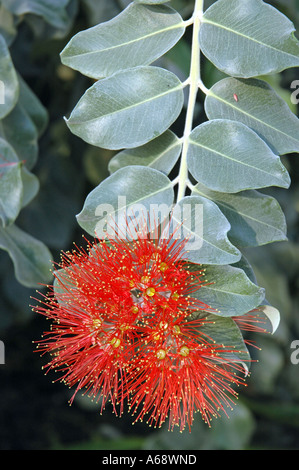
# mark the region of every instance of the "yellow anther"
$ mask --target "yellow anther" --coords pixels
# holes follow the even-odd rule
[[[131,310],[134,314],[137,314],[139,312],[139,308],[137,306],[133,306],[132,305]]]
[[[143,284],[147,284],[150,280],[149,276],[142,276],[141,281]]]
[[[179,325],[174,325],[173,328],[173,334],[178,335],[181,333],[181,329],[180,329]]]
[[[172,295],[172,298],[176,300],[180,297],[178,293],[176,292],[175,291]]]
[[[120,346],[121,340],[119,338],[115,337],[113,337],[111,341],[110,340],[110,344],[115,348],[118,348]]]
[[[155,289],[154,287],[150,287],[146,289],[146,295],[150,297],[151,297],[155,295]]]
[[[163,263],[160,263],[159,268],[161,272],[165,272],[168,268],[168,266],[165,262],[161,262]]]
[[[179,354],[184,357],[187,357],[189,355],[190,351],[190,349],[186,346],[182,346],[179,351]]]
[[[93,320],[92,326],[95,328],[100,328],[102,325],[102,320],[99,318],[97,318]]]
[[[121,331],[125,331],[131,328],[130,327],[130,326],[126,324],[122,324],[124,325],[120,325],[120,329]]]
[[[168,327],[168,322],[167,322],[163,320],[159,323],[159,328],[163,330],[166,330]]]
[[[166,351],[163,349],[159,349],[156,354],[156,356],[158,360],[162,360],[165,359],[166,355]]]
[[[159,333],[155,333],[153,336],[153,340],[155,341],[159,341],[161,339],[161,335]]]

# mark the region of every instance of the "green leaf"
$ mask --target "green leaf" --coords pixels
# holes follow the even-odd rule
[[[89,144],[113,150],[140,146],[160,135],[175,121],[182,109],[184,98],[182,84],[174,74],[158,67],[149,66],[147,67],[138,67],[119,72],[110,77],[97,82],[87,90],[72,112],[70,118],[66,121],[71,131]]]
[[[14,66],[7,46],[5,40],[1,34],[0,37],[0,119],[1,119],[11,112],[17,101],[19,96],[19,84]]]
[[[200,328],[200,333],[215,341],[216,344],[222,345],[227,349],[233,350],[222,354],[217,358],[217,362],[223,358],[227,361],[232,362],[240,362],[248,372],[250,365],[250,356],[247,348],[245,344],[240,330],[232,318],[224,317],[218,316],[220,315],[209,314],[207,318],[207,323],[203,323]]]
[[[24,207],[30,203],[38,193],[40,187],[39,180],[34,174],[29,171],[28,171],[26,167],[22,166],[21,173],[23,188],[22,208],[23,207]]]
[[[113,237],[114,229],[118,230],[120,237],[126,228],[126,215],[131,216],[131,210],[139,212],[141,216],[147,211],[153,210],[158,213],[160,208],[162,216],[168,216],[173,203],[174,193],[172,185],[167,176],[160,172],[151,168],[139,166],[130,166],[118,170],[106,179],[90,192],[85,201],[82,211],[77,215],[77,219],[80,226],[90,234],[94,236],[95,234],[100,238],[104,238],[106,229]],[[115,220],[117,223],[117,228],[115,225]]]
[[[280,72],[285,69],[299,65],[299,51],[298,42],[294,35],[295,28],[291,21],[271,5],[266,4],[261,0],[218,0],[203,15],[199,38],[202,51],[206,56],[216,67],[229,75],[246,78],[271,73]]]
[[[45,130],[48,123],[48,113],[46,109],[21,76],[18,76],[20,88],[20,94],[19,103],[28,116],[31,120],[35,126],[37,131],[38,136],[41,136]]]
[[[40,16],[48,23],[56,28],[63,28],[67,19],[67,13],[65,9],[70,0],[2,0],[2,2],[6,8],[14,14],[14,15],[21,16],[25,14],[32,14]]]
[[[265,187],[273,185],[288,188],[290,183],[290,178],[287,171],[281,162],[279,156],[275,155],[267,145],[257,134],[242,123],[226,120],[213,120],[202,124],[194,129],[190,135],[190,144],[188,150],[188,166],[193,178],[214,190],[233,193],[241,190]]]
[[[10,11],[9,11],[5,8],[3,4],[1,4],[0,7],[0,33],[4,38],[8,47],[11,45],[17,33],[17,28],[15,23],[14,18]]]
[[[109,76],[118,71],[142,65],[147,65],[153,62],[174,46],[184,33],[185,29],[184,23],[179,13],[167,6],[148,6],[131,3],[126,9],[110,21],[97,25],[76,34],[61,52],[61,59],[62,63],[90,77],[98,79]]]
[[[240,259],[241,254],[237,248],[232,245],[227,236],[228,231],[230,230],[230,225],[227,220],[216,205],[211,201],[205,198],[198,196],[187,196],[183,198],[174,206],[171,221],[174,226],[175,238],[188,239],[188,242],[185,248],[187,252],[187,257],[191,262],[206,264],[227,264],[236,262]]]
[[[251,282],[242,269],[237,268],[230,266],[206,266],[205,275],[207,285],[202,285],[199,290],[191,294],[214,309],[217,309],[217,315],[226,317],[239,316],[247,313],[260,305],[264,299],[264,290]]]
[[[109,171],[112,173],[125,166],[132,165],[144,165],[158,170],[168,175],[177,161],[180,155],[182,145],[180,140],[174,133],[168,130],[165,133],[155,139],[140,147],[124,150],[115,155],[110,161],[108,167]]]
[[[231,229],[228,234],[230,239],[235,245],[245,247],[262,245],[277,241],[287,240],[286,231],[286,224],[285,217],[278,202],[272,197],[260,193],[254,190],[245,191],[234,194],[227,194],[210,190],[201,184],[197,184],[193,190],[193,194],[205,197],[216,203],[231,225]]]
[[[272,328],[272,329],[271,333],[274,334],[278,327],[280,322],[280,314],[279,310],[274,307],[270,305],[264,304],[266,305],[262,305],[257,309],[261,312],[268,318],[271,324]]]
[[[294,152],[299,152],[299,120],[290,110],[287,105],[266,82],[255,79],[242,80],[244,79],[225,78],[214,85],[209,92],[205,101],[205,110],[209,119],[230,119],[244,124],[251,128],[261,137],[262,137],[275,153],[281,155]]]
[[[18,157],[30,170],[36,162],[38,154],[38,145],[37,140],[38,136],[36,127],[27,113],[21,105],[19,101],[13,109],[0,123],[0,135],[12,146]]]
[[[51,278],[50,270],[51,268],[51,254],[45,245],[20,229],[15,225],[11,225],[5,229],[0,228],[0,247],[7,251],[13,262],[17,280],[26,287],[34,287],[43,282],[48,282]]]
[[[0,216],[3,226],[6,226],[14,222],[18,215],[22,205],[23,195],[23,186],[21,172],[22,165],[14,151],[10,145],[2,139],[0,137]]]

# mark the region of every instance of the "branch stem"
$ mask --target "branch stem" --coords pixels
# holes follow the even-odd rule
[[[198,90],[199,86],[202,90],[202,86],[206,90],[201,80],[200,73],[200,57],[199,34],[204,5],[204,0],[195,0],[194,12],[192,17],[193,21],[192,46],[191,57],[190,74],[188,79],[190,84],[184,131],[182,139],[183,144],[182,149],[180,166],[178,178],[178,189],[177,202],[183,198],[188,184],[188,178],[187,155],[189,144],[189,137],[192,130],[194,112]]]

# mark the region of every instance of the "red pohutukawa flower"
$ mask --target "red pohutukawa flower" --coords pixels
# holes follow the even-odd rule
[[[78,391],[83,389],[92,399],[101,400],[101,411],[109,400],[116,414],[121,414],[126,401],[138,421],[146,418],[150,425],[159,426],[168,418],[170,429],[177,424],[182,431],[186,425],[191,426],[195,412],[199,411],[206,422],[232,404],[232,400],[236,395],[233,385],[239,385],[242,380],[238,374],[242,368],[229,361],[230,347],[214,343],[204,332],[202,326],[209,322],[209,314],[213,309],[199,300],[192,294],[199,290],[205,281],[203,270],[191,271],[188,261],[184,259],[186,241],[179,241],[174,238],[154,238],[147,235],[147,231],[142,230],[131,240],[115,237],[108,242],[97,240],[88,244],[88,250],[78,249],[64,254],[59,269],[54,272],[56,278],[52,289],[35,311],[52,320],[51,330],[45,333],[38,346],[41,353],[51,353],[51,359],[45,368],[61,372],[59,379],[75,389],[71,402]]]

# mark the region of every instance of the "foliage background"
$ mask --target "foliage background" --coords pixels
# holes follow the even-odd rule
[[[5,344],[6,364],[0,366],[0,449],[164,449],[299,449],[299,365],[293,365],[290,360],[292,340],[299,339],[299,168],[298,155],[289,155],[282,160],[291,174],[292,182],[290,190],[276,189],[266,191],[279,201],[286,215],[289,241],[256,248],[246,254],[256,271],[259,284],[266,288],[267,298],[281,313],[281,323],[274,337],[259,335],[255,338],[262,349],[252,351],[258,363],[254,364],[248,386],[240,391],[240,399],[229,419],[216,420],[211,430],[207,428],[198,416],[191,433],[167,432],[167,425],[160,430],[155,430],[142,423],[131,425],[131,417],[125,414],[121,419],[114,416],[108,406],[102,417],[89,399],[77,397],[71,408],[67,404],[72,392],[60,383],[52,384],[53,374],[45,377],[40,369],[44,362],[33,350],[32,341],[38,339],[46,327],[44,318],[38,318],[32,313],[30,296],[35,296],[35,289],[26,288],[16,281],[13,265],[6,251],[0,251],[0,338]],[[48,123],[45,131],[39,140],[39,156],[33,171],[40,181],[40,190],[31,203],[22,210],[18,218],[18,226],[44,243],[50,250],[55,261],[59,261],[59,253],[72,247],[73,240],[81,245],[82,233],[74,217],[82,208],[86,195],[108,175],[107,165],[114,152],[89,146],[69,132],[62,117],[68,115],[84,92],[91,84],[91,80],[62,65],[58,54],[76,32],[113,17],[130,2],[125,1],[64,0],[65,8],[53,9],[54,20],[37,15],[33,5],[31,12],[14,16],[14,26],[5,25],[15,37],[9,49],[16,69],[48,111]],[[167,54],[164,64],[183,78],[189,73],[190,36],[188,31],[179,47]],[[290,84],[299,77],[298,69],[289,69],[278,76],[264,77],[288,103],[294,112],[299,113],[290,100]],[[299,30],[299,1],[278,0],[267,2],[286,14]],[[208,88],[220,78],[220,73],[204,60],[203,65],[203,80]],[[186,19],[192,14],[193,0],[173,0],[173,5]],[[199,102],[197,112],[197,121],[206,120]],[[179,119],[175,124],[175,131],[181,136],[183,121]],[[206,7],[214,2],[206,0]],[[4,23],[0,16],[1,29]]]

